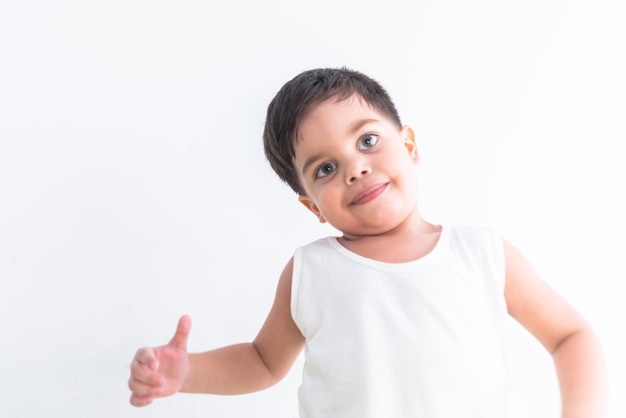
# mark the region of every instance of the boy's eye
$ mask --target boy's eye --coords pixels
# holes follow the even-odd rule
[[[329,175],[333,173],[336,169],[336,164],[334,163],[329,162],[321,165],[315,174],[316,179],[317,178],[321,178]]]
[[[372,134],[368,134],[360,138],[358,146],[360,151],[361,150],[365,150],[369,149],[373,147],[377,144],[378,140],[379,139],[377,135]]]

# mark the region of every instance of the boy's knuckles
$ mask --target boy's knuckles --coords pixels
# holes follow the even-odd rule
[[[150,369],[138,362],[133,362],[130,367],[131,373],[131,377],[139,379],[143,376],[147,375],[148,374]]]
[[[132,393],[137,396],[145,395],[145,390],[144,387],[146,386],[136,379],[132,378],[131,378],[128,382],[128,386]]]
[[[149,367],[151,367],[156,360],[156,357],[152,348],[142,348],[137,351],[137,352],[135,356],[136,361]]]
[[[131,378],[128,383],[128,386],[134,396],[141,397],[151,397],[159,396],[161,389],[160,385],[155,385],[146,383],[137,379]]]
[[[131,372],[131,380],[145,385],[152,386],[157,386],[162,384],[162,380],[160,376],[156,373],[144,367],[141,367],[134,371]]]

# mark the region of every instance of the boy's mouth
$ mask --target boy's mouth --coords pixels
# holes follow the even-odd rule
[[[379,196],[385,191],[388,186],[388,182],[383,184],[378,184],[367,188],[354,199],[351,203],[353,205],[360,205],[365,204],[373,200]]]

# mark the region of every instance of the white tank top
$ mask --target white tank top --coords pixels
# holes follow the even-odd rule
[[[385,263],[362,257],[346,249],[333,237],[321,239],[295,250],[291,306],[293,319],[306,339],[303,379],[299,392],[301,418],[465,418],[501,418],[505,416],[508,379],[506,368],[504,331],[506,308],[504,297],[504,259],[502,241],[486,228],[444,227],[435,248],[427,255],[415,261],[404,263]]]

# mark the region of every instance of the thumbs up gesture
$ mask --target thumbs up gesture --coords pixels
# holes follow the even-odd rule
[[[181,389],[189,369],[189,363],[187,349],[187,342],[191,326],[191,318],[187,316],[182,316],[179,321],[174,335],[168,344],[159,347],[143,348],[138,350],[130,366],[131,374],[128,384],[132,394],[129,402],[135,406],[145,406],[150,404],[155,398],[173,395]]]

